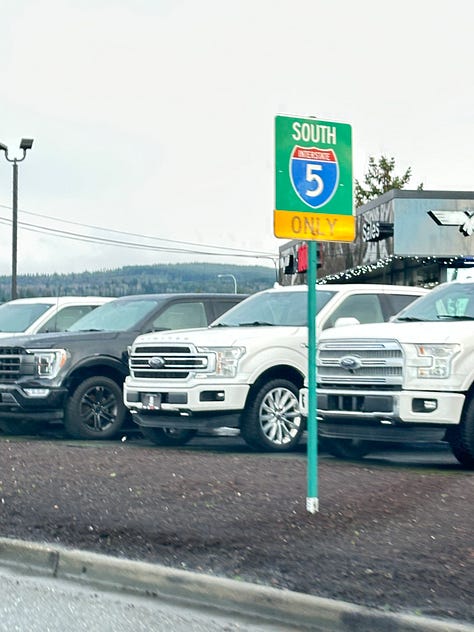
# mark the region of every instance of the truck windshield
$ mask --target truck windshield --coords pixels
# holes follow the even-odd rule
[[[74,323],[67,331],[120,331],[135,330],[144,318],[156,310],[160,302],[158,299],[147,299],[119,299],[108,302],[100,306]]]
[[[298,327],[307,325],[307,291],[278,291],[270,290],[250,296],[212,323],[211,327],[262,326],[294,326]],[[318,312],[322,309],[335,294],[335,290],[317,290],[316,308]]]
[[[7,303],[0,305],[0,332],[9,332],[13,333],[24,332],[29,327],[48,310],[52,307],[50,303]]]
[[[393,319],[395,322],[426,321],[455,320],[470,320],[474,319],[474,283],[462,282],[453,282],[444,284],[434,288],[427,294],[417,299],[405,308]]]

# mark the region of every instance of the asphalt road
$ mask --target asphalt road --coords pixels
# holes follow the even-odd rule
[[[202,607],[193,607],[149,597],[99,589],[69,581],[46,576],[27,575],[12,569],[0,568],[0,590],[2,594],[0,609],[1,630],[23,632],[170,632],[284,632],[294,632],[296,628],[256,619]]]

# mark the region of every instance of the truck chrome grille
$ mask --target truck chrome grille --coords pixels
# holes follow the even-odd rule
[[[403,352],[398,342],[394,340],[354,340],[349,339],[329,342],[323,341],[318,343],[317,364],[317,380],[319,385],[329,388],[341,385],[347,388],[351,386],[370,385],[398,386],[402,385],[403,371]]]
[[[27,355],[25,349],[18,347],[0,347],[0,382],[14,382],[22,373],[22,359]]]
[[[210,366],[210,358],[208,354],[197,352],[188,345],[178,346],[155,345],[143,345],[137,346],[131,355],[129,364],[131,376],[140,379],[187,379],[191,373],[207,371]]]

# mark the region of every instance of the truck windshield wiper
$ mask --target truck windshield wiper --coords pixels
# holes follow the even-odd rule
[[[249,322],[239,323],[238,326],[241,327],[263,326],[274,326],[274,324],[269,322],[261,321],[252,321],[254,322]]]
[[[397,317],[396,319],[397,321],[416,322],[425,322],[425,319],[420,318],[416,317],[406,316],[404,317]]]
[[[474,320],[474,316],[462,315],[438,314],[437,318],[439,319],[443,319],[462,320]]]
[[[100,329],[90,328],[90,329],[72,330],[68,330],[66,331],[83,332],[81,333],[88,332],[96,332],[105,331],[104,329]]]

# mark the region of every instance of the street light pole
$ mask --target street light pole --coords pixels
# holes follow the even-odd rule
[[[17,299],[17,243],[18,221],[18,163],[24,160],[26,156],[26,151],[32,147],[33,143],[33,139],[28,139],[22,138],[19,148],[23,151],[22,158],[10,158],[8,152],[8,147],[0,142],[0,150],[4,151],[5,157],[7,161],[12,163],[13,171],[12,216],[12,263],[11,286],[11,299]]]
[[[17,298],[17,231],[18,209],[18,167],[17,160],[13,160],[13,188],[12,211],[12,263],[11,286],[11,298],[12,300]]]
[[[237,294],[237,284],[236,277],[232,274],[217,274],[218,278],[229,277],[233,279],[234,287],[234,294]]]

